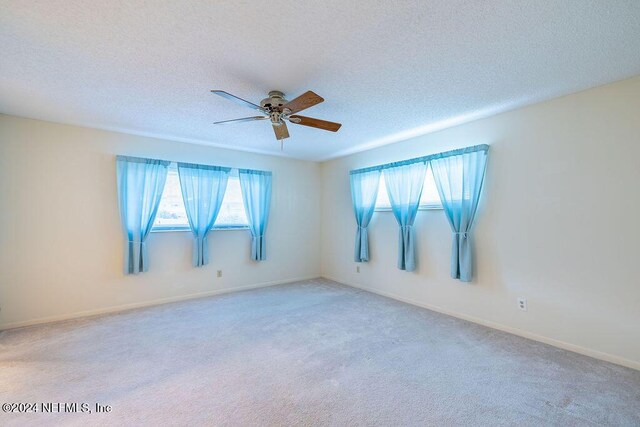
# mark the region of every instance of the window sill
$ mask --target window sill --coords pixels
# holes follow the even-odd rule
[[[151,229],[151,233],[177,232],[190,232],[190,227],[179,226],[175,227],[167,226],[165,227],[155,227]],[[215,231],[220,231],[241,230],[249,230],[249,226],[243,225],[230,225],[228,226],[215,226],[210,230]]]
[[[422,205],[424,206],[419,206],[418,210],[420,211],[431,210],[442,210],[444,206],[440,205]],[[389,206],[389,208],[384,207],[386,208],[376,208],[375,207],[374,212],[392,212],[392,210]]]

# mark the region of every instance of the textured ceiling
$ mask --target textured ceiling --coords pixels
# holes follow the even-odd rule
[[[388,143],[508,109],[640,74],[640,0],[587,0],[457,1],[453,0],[381,1],[373,0],[277,1],[61,0],[0,0],[0,112],[33,118],[308,159],[321,160]],[[290,99],[309,89],[325,97],[325,102],[305,111],[305,115],[344,123],[337,134],[289,124],[290,134],[282,153],[268,122],[263,121],[215,127],[213,121],[250,116],[256,113],[209,93],[210,89],[222,89],[257,103],[271,89],[283,90]]]

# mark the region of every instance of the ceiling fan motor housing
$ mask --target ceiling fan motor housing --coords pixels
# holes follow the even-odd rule
[[[277,110],[281,111],[282,106],[283,106],[289,101],[284,98],[284,93],[277,91],[269,91],[269,97],[264,99],[260,102],[260,106],[269,110]]]
[[[279,91],[270,91],[268,95],[269,97],[264,99],[260,102],[260,106],[265,109],[268,114],[273,125],[278,126],[283,125],[283,111],[282,107],[289,101],[284,98],[284,93]]]

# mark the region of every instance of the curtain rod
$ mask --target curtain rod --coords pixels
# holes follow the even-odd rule
[[[369,167],[352,170],[351,169],[350,174],[356,174],[369,172],[379,170],[388,169],[394,167],[403,166],[416,163],[422,163],[430,161],[430,160],[456,156],[471,152],[484,151],[488,151],[490,145],[484,144],[472,146],[448,151],[434,154],[390,163]]]
[[[148,158],[132,156],[122,155],[116,155],[116,160],[123,160],[133,162],[145,162],[149,160],[156,161],[168,165],[172,163],[181,163],[189,165],[197,166],[201,166],[207,168],[235,169],[242,171],[246,173],[255,173],[269,175],[273,173],[270,171],[249,169],[243,168],[234,167],[226,166],[210,165],[193,163],[182,162],[170,160]]]

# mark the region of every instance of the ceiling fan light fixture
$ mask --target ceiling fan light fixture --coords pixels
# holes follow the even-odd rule
[[[291,115],[318,104],[324,101],[324,99],[310,90],[290,101],[284,98],[285,94],[280,91],[270,91],[267,98],[264,99],[257,105],[224,91],[218,90],[212,90],[211,92],[243,106],[258,110],[266,115],[232,120],[226,120],[222,122],[215,122],[214,124],[270,119],[277,140],[281,141],[289,136],[285,120],[291,123],[315,128],[335,132],[341,127],[341,124],[302,116]]]

